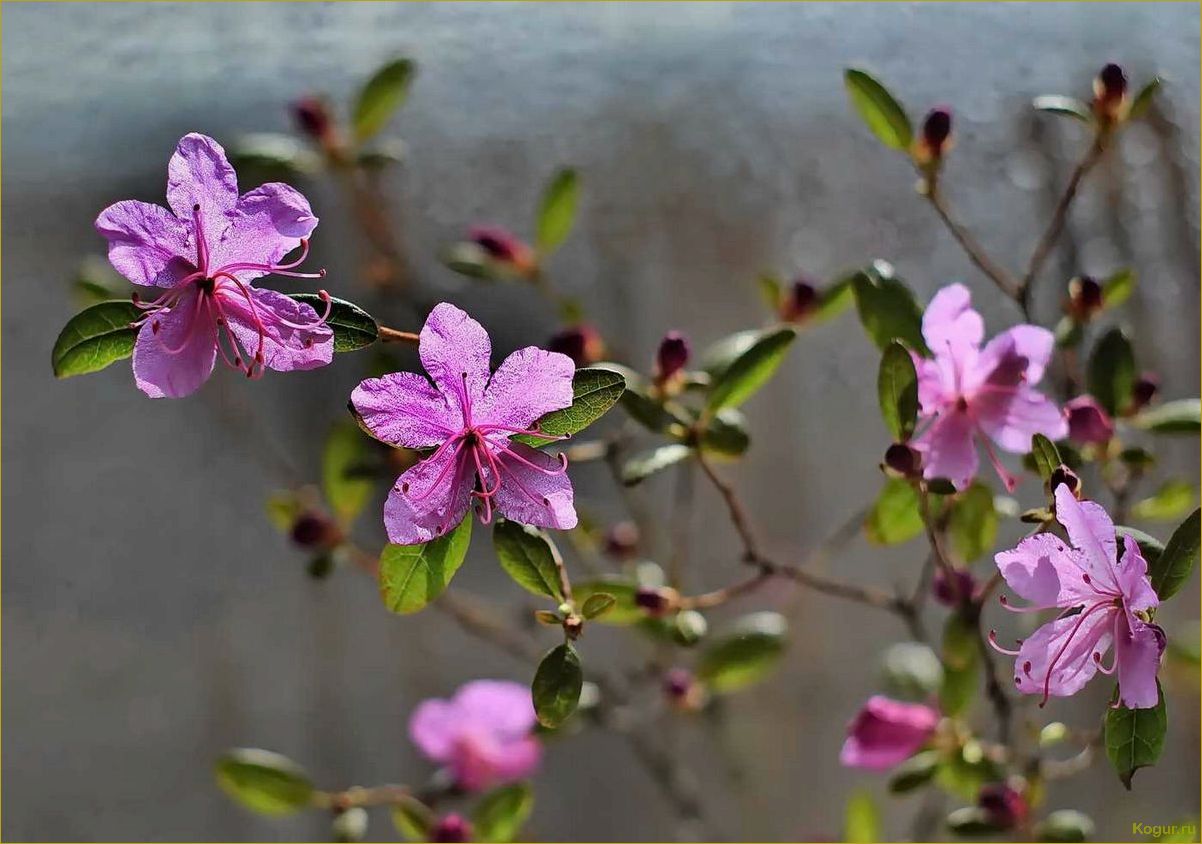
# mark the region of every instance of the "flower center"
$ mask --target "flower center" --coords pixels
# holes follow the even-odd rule
[[[197,280],[196,284],[203,295],[210,295],[214,292],[216,285],[215,279],[206,276]]]

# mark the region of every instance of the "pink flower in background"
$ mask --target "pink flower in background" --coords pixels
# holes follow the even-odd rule
[[[1003,468],[990,442],[1011,453],[1028,453],[1033,434],[1040,433],[1054,440],[1064,438],[1068,427],[1055,403],[1032,387],[1042,378],[1053,348],[1053,335],[1045,329],[1030,325],[1018,325],[998,335],[982,347],[984,328],[980,315],[970,307],[970,293],[964,285],[954,284],[939,290],[924,313],[922,331],[933,358],[915,358],[919,382],[920,413],[930,423],[912,443],[923,454],[925,478],[948,478],[959,490],[967,486],[977,474],[978,458],[974,441],[979,439],[1008,491],[1014,488],[1018,481]]]
[[[1004,605],[1016,611],[1036,611],[1053,607],[1065,610],[1058,618],[1042,626],[1014,652],[1000,648],[992,631],[989,639],[999,651],[1016,657],[1014,682],[1021,693],[1042,695],[1042,706],[1050,696],[1069,696],[1081,690],[1097,671],[1118,676],[1121,703],[1128,708],[1156,707],[1158,696],[1156,677],[1166,638],[1161,628],[1148,622],[1149,614],[1160,603],[1150,584],[1145,561],[1135,541],[1124,536],[1124,552],[1119,560],[1114,525],[1103,507],[1091,501],[1079,502],[1064,484],[1055,488],[1056,518],[1067,532],[1071,546],[1049,532],[1024,538],[1017,547],[994,556],[1000,572],[1012,590],[1032,605],[1016,609],[1002,599]],[[1103,665],[1103,658],[1113,643],[1116,655],[1110,668]]]
[[[481,325],[453,305],[442,303],[433,308],[420,334],[419,356],[434,385],[416,373],[396,373],[363,381],[351,394],[351,407],[368,431],[385,443],[415,449],[436,448],[435,452],[399,477],[385,504],[385,522],[390,542],[405,545],[426,542],[447,532],[461,521],[475,498],[482,522],[489,523],[494,509],[506,518],[526,524],[559,529],[572,529],[578,523],[564,455],[557,459],[527,445],[510,441],[510,435],[531,432],[540,416],[571,405],[574,365],[568,356],[531,347],[519,349],[506,358],[490,378],[491,341]]]
[[[541,744],[530,734],[537,721],[528,686],[508,681],[478,680],[463,685],[450,700],[430,699],[420,704],[411,717],[409,725],[410,737],[428,758],[449,768],[460,787],[472,791],[484,790],[497,785],[523,779],[535,773],[541,757]]]
[[[1068,437],[1073,441],[1080,444],[1105,444],[1113,437],[1115,429],[1112,419],[1095,399],[1089,395],[1082,395],[1069,401],[1063,409],[1068,428]]]
[[[333,333],[320,315],[311,307],[274,291],[253,288],[250,281],[269,273],[302,278],[317,278],[325,275],[291,272],[309,252],[307,239],[318,223],[305,198],[285,183],[268,183],[239,196],[235,173],[219,144],[202,134],[189,134],[180,140],[168,166],[167,208],[130,199],[110,206],[100,213],[94,227],[108,242],[108,257],[114,268],[136,285],[166,289],[155,301],[138,303],[144,310],[132,359],[137,387],[151,397],[183,397],[195,391],[210,377],[219,350],[228,364],[254,378],[261,375],[265,367],[281,371],[310,369],[330,363],[333,352]],[[277,262],[300,245],[304,250],[297,260],[283,265]]]
[[[881,771],[898,765],[922,747],[933,734],[940,719],[940,713],[930,706],[901,702],[876,694],[868,700],[849,725],[847,738],[841,750],[840,761],[844,766]]]

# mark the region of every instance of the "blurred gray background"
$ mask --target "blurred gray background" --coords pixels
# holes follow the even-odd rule
[[[878,71],[915,114],[937,102],[956,109],[958,137],[945,188],[964,220],[1005,265],[1024,264],[1085,137],[1070,121],[1031,114],[1030,97],[1045,92],[1087,94],[1092,75],[1108,60],[1124,63],[1136,85],[1158,72],[1167,80],[1157,120],[1131,127],[1073,209],[1065,246],[1043,273],[1039,315],[1050,323],[1065,278],[1135,266],[1140,286],[1121,317],[1134,331],[1141,364],[1160,373],[1168,398],[1199,392],[1198,182],[1199,10],[1194,4],[398,4],[29,4],[3,7],[4,429],[3,713],[4,839],[298,839],[328,835],[320,814],[265,821],[230,804],[212,784],[211,760],[230,745],[270,747],[303,762],[323,787],[422,780],[430,771],[406,740],[406,718],[416,702],[480,675],[527,680],[532,668],[481,645],[434,611],[403,619],[384,612],[372,583],[348,570],[320,584],[262,515],[266,493],[290,481],[265,454],[281,450],[302,477],[317,477],[318,445],[366,363],[344,355],[326,370],[247,383],[221,368],[203,392],[185,401],[150,401],[135,390],[127,363],[86,378],[55,382],[48,367],[52,340],[73,309],[68,284],[82,258],[103,251],[90,223],[105,204],[128,197],[162,202],[167,156],[182,133],[201,130],[228,144],[247,131],[287,131],[289,100],[319,90],[343,104],[376,65],[401,53],[421,65],[411,98],[388,130],[408,144],[408,163],[386,181],[423,294],[464,304],[492,330],[496,353],[543,339],[556,327],[553,309],[514,286],[479,287],[440,267],[436,253],[472,222],[501,222],[526,235],[542,183],[562,163],[580,167],[585,194],[577,230],[549,267],[556,284],[578,297],[628,360],[645,366],[665,329],[681,328],[699,345],[765,319],[752,282],[761,268],[828,278],[877,256],[891,260],[924,300],[948,280],[966,280],[993,333],[1017,315],[973,269],[916,194],[906,161],[877,145],[846,103],[840,71],[853,63]],[[790,607],[794,633],[786,671],[729,703],[723,726],[708,737],[694,724],[681,737],[687,765],[703,784],[710,836],[754,840],[838,836],[845,796],[860,784],[880,795],[892,837],[905,836],[918,800],[887,798],[882,779],[838,768],[844,722],[879,683],[875,667],[882,647],[905,634],[893,618],[780,585],[733,608]],[[797,556],[876,494],[884,435],[875,406],[876,353],[851,315],[803,334],[777,380],[748,406],[755,442],[744,464],[730,470],[771,550]],[[652,841],[681,834],[671,812],[623,742],[594,730],[548,748],[530,838]],[[1172,735],[1158,768],[1140,773],[1128,795],[1103,760],[1084,776],[1052,788],[1049,805],[1088,811],[1104,839],[1131,839],[1131,822],[1172,823],[1199,810],[1198,675],[1167,670]],[[355,280],[366,250],[336,185],[321,177],[302,185],[321,219],[313,260],[330,268],[329,288],[404,319]],[[713,492],[699,485],[688,582],[693,590],[724,584],[736,571],[736,543]],[[844,577],[887,584],[911,582],[922,558],[921,542],[885,552],[858,541],[831,568]],[[499,571],[482,530],[456,585],[524,610],[525,601]],[[580,503],[606,519],[623,513],[602,468],[584,465],[574,471]],[[593,627],[580,645],[587,664],[633,664],[622,631]],[[1097,681],[1084,699],[1049,708],[1073,726],[1090,727],[1110,686]],[[1166,447],[1162,473],[1197,478],[1196,439]],[[1171,634],[1196,619],[1196,582],[1160,615]],[[665,478],[647,488],[653,506],[672,495]],[[1019,491],[1025,506],[1039,496],[1030,480]],[[371,836],[394,835],[381,813]],[[363,535],[379,539],[373,510]]]

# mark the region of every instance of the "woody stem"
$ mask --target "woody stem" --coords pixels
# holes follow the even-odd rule
[[[421,336],[417,333],[401,331],[380,325],[378,327],[378,336],[381,342],[399,342],[417,344]]]

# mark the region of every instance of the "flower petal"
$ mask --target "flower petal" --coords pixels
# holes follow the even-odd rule
[[[840,761],[844,766],[876,770],[885,770],[899,764],[924,745],[933,733],[940,719],[939,713],[929,706],[901,702],[877,695],[870,698],[849,725],[847,738],[841,750]]]
[[[506,451],[497,453],[496,458],[501,468],[501,484],[494,500],[495,507],[505,518],[528,525],[565,530],[574,528],[577,523],[572,484],[566,472],[561,471],[561,462],[547,454],[521,443],[508,443]]]
[[[170,397],[179,398],[195,392],[209,377],[215,364],[217,335],[215,321],[207,311],[197,289],[182,296],[172,308],[164,310],[147,320],[140,330],[135,345],[132,364],[137,387],[152,398]],[[157,332],[153,329],[156,323],[159,327]]]
[[[944,287],[932,298],[923,315],[922,332],[928,346],[936,354],[950,347],[954,355],[966,349],[975,351],[981,344],[984,334],[983,320],[977,312],[971,308],[971,294],[963,284],[953,284]]]
[[[523,428],[531,425],[545,414],[571,405],[573,398],[572,380],[575,370],[573,361],[565,355],[531,346],[516,351],[508,356],[493,375],[477,408],[472,408],[475,424],[495,424]]]
[[[1025,383],[1032,385],[1037,384],[1042,378],[1053,351],[1054,337],[1051,331],[1034,325],[1021,324],[1013,327],[995,336],[983,348],[976,367],[983,382],[1000,368],[1003,372],[1016,371],[1023,375]]]
[[[235,207],[238,195],[236,174],[226,157],[224,149],[213,138],[197,133],[190,133],[182,138],[168,164],[167,200],[170,207],[181,220],[193,220],[194,205],[199,205],[207,240],[211,244],[225,227],[224,215]]]
[[[1056,518],[1066,530],[1072,544],[1083,552],[1082,561],[1084,569],[1096,580],[1098,585],[1117,593],[1121,591],[1118,586],[1116,568],[1117,550],[1115,529],[1112,520],[1101,506],[1091,501],[1078,501],[1063,483],[1056,488],[1054,495]]]
[[[424,367],[452,407],[463,410],[464,397],[472,406],[478,403],[488,382],[491,347],[489,336],[482,326],[460,309],[448,303],[440,303],[430,312],[419,336],[419,354]]]
[[[1117,575],[1118,584],[1124,599],[1124,606],[1129,614],[1139,611],[1147,611],[1159,606],[1159,598],[1151,586],[1147,572],[1147,564],[1136,541],[1129,536],[1123,536],[1124,549]]]
[[[451,702],[441,699],[430,699],[422,702],[411,715],[408,726],[410,739],[431,760],[442,763],[448,761],[452,756],[455,743],[460,731],[460,720],[456,708]]]
[[[474,475],[464,467],[457,448],[446,448],[409,469],[398,478],[385,503],[384,518],[387,535],[392,543],[403,545],[421,544],[436,538],[453,529],[468,512]]]
[[[1000,388],[977,393],[971,401],[972,411],[983,431],[1003,449],[1012,453],[1026,454],[1031,448],[1031,439],[1034,434],[1042,434],[1053,440],[1063,439],[1068,433],[1067,422],[1057,405],[1039,391],[1027,386],[1012,388]]]
[[[1121,615],[1116,607],[1103,605],[1096,608],[1090,607],[1080,613],[1060,618],[1043,625],[1022,643],[1015,664],[1015,679],[1018,690],[1025,694],[1047,694],[1051,696],[1069,696],[1081,690],[1097,671],[1094,654],[1104,655],[1109,648],[1114,615]]]
[[[237,201],[223,232],[210,231],[206,221],[206,233],[210,241],[211,265],[215,267],[245,263],[273,265],[299,246],[301,239],[309,237],[318,224],[306,198],[296,190],[283,183],[268,183],[242,195]],[[251,279],[264,275],[265,271],[236,269],[239,278]]]
[[[311,306],[271,290],[246,288],[255,307],[250,307],[245,296],[237,286],[229,282],[219,284],[215,296],[222,314],[245,354],[253,358],[260,350],[260,336],[264,366],[277,371],[309,370],[329,364],[333,356],[333,331],[324,323],[318,322],[318,314]],[[315,325],[311,328],[297,328],[298,325]]]
[[[1096,599],[1098,594],[1082,580],[1080,553],[1052,533],[1043,533],[1023,538],[1015,548],[995,554],[995,561],[1001,574],[1013,592],[1036,607],[1045,608],[1055,606],[1068,607]]]
[[[967,487],[978,472],[978,455],[972,438],[973,423],[966,413],[954,410],[950,410],[939,415],[935,421],[911,444],[923,454],[924,476],[929,479],[948,478],[958,490]]]
[[[462,426],[457,412],[450,409],[442,395],[423,377],[415,373],[401,372],[364,380],[352,392],[351,403],[360,420],[376,438],[386,443],[416,449],[437,446],[456,433]]]
[[[1154,708],[1160,700],[1156,680],[1161,657],[1166,645],[1165,633],[1156,625],[1137,621],[1132,625],[1126,613],[1117,613],[1114,625],[1114,631],[1120,702],[1128,708]]]
[[[145,286],[172,287],[194,270],[195,250],[188,245],[188,228],[168,210],[158,205],[131,200],[114,203],[99,214],[94,227],[108,242],[108,255],[111,265],[132,283]]]
[[[520,738],[529,733],[537,721],[529,686],[511,681],[487,680],[476,680],[466,684],[457,691],[453,699],[461,719],[503,738]]]
[[[506,741],[503,745],[496,747],[490,755],[491,776],[486,786],[509,783],[528,778],[536,772],[541,761],[542,749],[541,743],[534,736],[525,736],[515,740]]]

